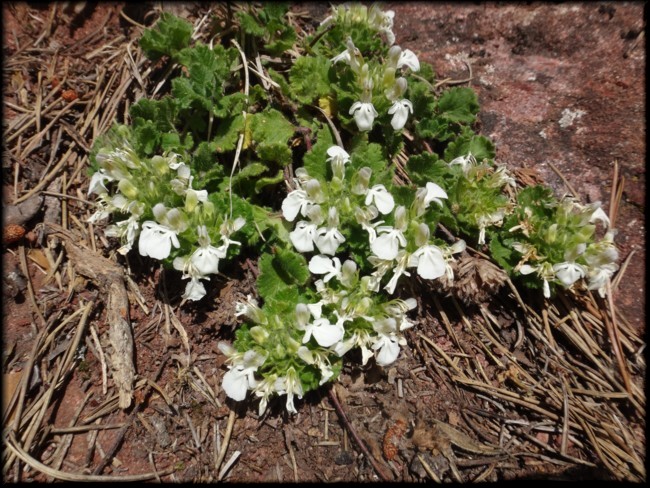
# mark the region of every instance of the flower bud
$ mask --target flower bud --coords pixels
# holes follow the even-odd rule
[[[126,179],[122,179],[118,184],[118,188],[122,193],[126,197],[131,200],[135,200],[138,195],[138,189],[132,184],[130,180]]]
[[[260,326],[253,326],[250,330],[250,334],[254,341],[262,346],[266,340],[267,340],[269,336],[269,332],[264,328]]]
[[[372,170],[368,167],[363,167],[352,177],[352,192],[357,195],[365,195],[368,189],[370,181],[370,178],[372,174]]]

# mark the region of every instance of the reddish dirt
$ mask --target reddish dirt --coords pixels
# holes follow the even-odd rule
[[[626,182],[616,224],[622,261],[635,252],[614,299],[629,321],[641,330],[645,330],[645,116],[643,10],[642,2],[574,4],[468,4],[386,3],[395,11],[397,44],[414,50],[421,59],[432,64],[440,78],[467,78],[466,59],[472,67],[472,86],[480,96],[480,130],[497,144],[497,159],[511,168],[531,168],[560,195],[568,191],[551,162],[585,202],[601,200],[608,210],[615,160]],[[130,311],[138,346],[137,365],[139,377],[153,378],[176,403],[169,406],[161,395],[150,395],[140,421],[126,435],[113,462],[101,474],[130,474],[152,471],[151,458],[159,470],[173,465],[176,472],[168,481],[207,480],[216,455],[213,440],[217,428],[222,438],[231,408],[238,412],[228,458],[235,449],[242,453],[226,478],[233,482],[286,481],[377,481],[377,475],[344,430],[326,393],[314,392],[298,403],[298,416],[287,418],[281,401],[271,402],[269,415],[259,420],[255,407],[232,404],[220,390],[224,356],[215,348],[218,340],[233,337],[233,303],[251,291],[252,270],[244,263],[229,270],[232,279],[219,281],[203,306],[186,306],[178,315],[189,336],[195,360],[211,388],[217,393],[218,405],[208,402],[190,386],[189,371],[164,353],[181,354],[182,344],[165,342],[158,326],[160,313],[147,315],[134,303]],[[432,382],[415,347],[415,330],[399,362],[390,369],[346,367],[336,388],[354,426],[376,459],[384,459],[389,430],[397,452],[390,467],[396,480],[427,479],[421,464],[416,463],[411,444],[398,428],[404,418],[444,419],[452,425],[462,426],[468,398],[435,375]],[[49,37],[52,49],[82,40],[86,52],[101,46],[104,36],[137,36],[118,14],[121,4],[90,4],[80,12],[66,11]],[[13,371],[23,367],[33,346],[35,320],[27,292],[12,297],[6,281],[3,290],[3,358],[11,352]],[[85,414],[104,400],[101,366],[95,350],[90,345],[82,366],[74,372],[50,413],[52,425],[66,426],[85,396],[92,392]],[[46,19],[51,12],[49,4],[3,4],[3,51],[10,57],[26,40],[40,35],[32,16]],[[89,435],[75,436],[62,469],[74,470],[98,464],[119,433],[116,429],[99,432],[92,451]],[[97,300],[97,289],[81,287],[71,302],[50,290],[43,281],[46,274],[29,259],[29,275],[40,300],[51,295],[51,308],[75,311],[80,299]],[[149,307],[160,300],[160,276],[151,263],[134,263],[134,275]],[[500,479],[550,477],[562,470],[547,464],[529,464],[501,468]],[[423,299],[417,321],[427,328],[442,350],[452,347],[438,319],[433,319],[433,306]],[[15,245],[3,250],[4,277],[20,265]],[[101,307],[90,318],[102,338],[108,327]],[[12,201],[13,183],[3,172],[3,198]],[[166,281],[171,296],[177,296],[182,286],[169,274]],[[574,478],[606,479],[602,472],[575,472]],[[109,423],[118,424],[129,418],[129,412],[113,414]],[[22,479],[44,481],[45,477],[30,471]],[[425,456],[429,463],[441,462],[441,456]],[[39,249],[35,243],[23,240],[28,249]],[[406,396],[397,396],[398,385],[403,385]],[[491,376],[493,367],[485,359],[484,367]],[[52,59],[40,59],[38,63],[46,67]],[[4,112],[7,119],[17,114],[9,109]],[[37,179],[41,166],[30,169]],[[52,443],[42,454],[44,458],[56,444]],[[322,6],[311,6],[311,11],[323,11]]]

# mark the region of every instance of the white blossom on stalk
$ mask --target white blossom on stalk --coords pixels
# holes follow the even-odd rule
[[[334,255],[340,244],[345,242],[345,238],[341,232],[337,229],[339,222],[338,215],[336,207],[330,207],[328,214],[328,222],[326,227],[322,227],[317,230],[317,234],[314,241],[319,251],[323,254]]]
[[[212,246],[206,225],[199,225],[197,229],[199,248],[195,250],[191,257],[192,264],[202,275],[214,274],[218,273],[219,260],[225,258],[226,254],[223,249]]]
[[[345,171],[345,166],[350,160],[350,156],[342,147],[335,145],[328,148],[327,153],[328,156],[327,161],[331,163],[332,167],[333,175],[339,178],[343,179]]]
[[[260,399],[258,410],[258,415],[261,416],[266,410],[270,396],[276,392],[275,383],[277,379],[277,375],[271,374],[257,383],[253,390],[254,395]]]
[[[418,59],[414,52],[408,49],[403,50],[398,46],[393,46],[389,49],[387,63],[387,66],[391,68],[398,69],[403,67],[407,67],[411,69],[411,71],[416,72],[420,70],[420,64]]]
[[[254,374],[257,370],[266,360],[266,355],[263,355],[253,350],[248,350],[241,357],[236,355],[231,358],[233,363],[230,367],[229,371],[223,376],[222,386],[227,396],[236,401],[241,401],[245,399],[248,390],[254,388],[257,384]]]
[[[105,185],[106,181],[110,182],[114,180],[113,176],[108,175],[104,169],[101,168],[93,174],[90,181],[89,185],[88,196],[93,193],[101,194],[109,192],[108,191]]]
[[[564,256],[565,262],[554,264],[553,269],[557,277],[565,288],[569,288],[571,286],[577,281],[585,276],[587,271],[585,267],[575,262],[578,257],[586,251],[586,244],[580,243],[573,248],[566,251]]]
[[[138,215],[132,215],[127,219],[123,220],[107,227],[104,234],[109,237],[119,237],[123,245],[118,249],[118,253],[125,255],[131,250],[140,227]]]
[[[303,221],[298,221],[293,231],[289,233],[289,238],[296,249],[300,252],[312,252],[314,249],[314,239],[316,238],[318,226],[322,224],[323,219],[320,205],[313,205],[307,212],[311,222]]]
[[[355,331],[349,338],[336,344],[333,349],[336,354],[340,357],[344,356],[347,352],[355,347],[361,348],[362,358],[362,365],[366,365],[368,361],[373,354],[369,347],[373,339],[368,333],[367,331]]]
[[[338,55],[331,59],[331,63],[335,64],[342,61],[349,65],[354,73],[358,73],[362,70],[363,58],[360,51],[354,44],[351,38],[348,37],[346,41],[347,49]]]
[[[358,129],[363,132],[368,131],[372,128],[374,121],[378,114],[371,101],[356,101],[351,107],[349,111],[349,115],[353,115]]]
[[[536,273],[543,281],[543,294],[546,299],[551,297],[549,281],[552,281],[555,277],[555,273],[551,264],[547,262],[543,262],[537,266],[533,266],[526,264],[520,265],[518,271],[523,275],[527,275],[532,273]],[[517,266],[515,269],[517,270]]]
[[[372,202],[380,212],[385,215],[389,213],[394,209],[395,203],[392,194],[387,190],[383,184],[377,184],[367,190],[364,204],[369,206]]]
[[[162,260],[168,257],[171,251],[172,245],[177,249],[181,246],[175,231],[165,226],[159,224],[153,221],[145,221],[142,225],[142,229],[139,240],[139,253],[143,256],[149,256],[155,259]]]
[[[331,258],[324,255],[314,255],[309,262],[309,271],[315,274],[324,274],[323,280],[326,284],[331,278],[340,278],[341,274],[341,262],[337,257]]]
[[[448,164],[450,167],[456,165],[460,166],[464,174],[466,174],[472,166],[476,166],[477,162],[475,158],[470,151],[468,154],[463,156],[459,156],[450,161]]]
[[[368,11],[368,25],[376,30],[378,30],[385,43],[390,46],[395,42],[395,36],[392,30],[393,28],[394,16],[395,14],[393,10],[382,11],[380,6],[378,4],[374,3]]]
[[[434,202],[442,207],[443,205],[442,198],[448,198],[446,192],[438,185],[432,182],[427,182],[425,186],[426,190],[424,198],[425,209],[430,203]]]
[[[256,300],[251,296],[253,295],[248,295],[245,302],[237,302],[235,305],[235,316],[240,317],[238,316],[244,315],[253,322],[257,324],[263,325],[267,324],[268,320],[266,316],[259,306]]]
[[[374,205],[369,205],[364,209],[357,207],[355,208],[354,213],[357,223],[361,225],[363,229],[367,231],[369,235],[369,241],[372,245],[372,243],[376,237],[376,232],[375,228],[383,222],[383,221],[372,223],[370,222],[378,216],[378,210]]]
[[[299,213],[303,216],[307,216],[310,208],[315,204],[322,203],[324,199],[322,193],[319,181],[313,178],[308,180],[304,184],[304,189],[299,188],[289,193],[282,203],[282,210],[284,218],[288,221],[293,221]]]
[[[387,284],[384,288],[389,294],[393,294],[395,290],[397,283],[399,279],[402,275],[410,276],[410,273],[405,270],[409,266],[411,259],[411,255],[404,250],[398,252],[396,259],[397,263],[394,267],[394,271],[393,275]]]
[[[296,414],[297,412],[294,405],[294,395],[301,399],[303,395],[303,388],[297,373],[293,367],[290,367],[287,371],[286,375],[278,378],[275,383],[275,388],[279,395],[286,393],[287,395],[286,407],[288,412]]]
[[[378,365],[383,366],[387,366],[393,363],[398,357],[400,350],[400,345],[406,345],[405,339],[397,334],[397,322],[393,317],[387,317],[373,322],[373,328],[378,334],[372,347],[375,352],[375,358]]]
[[[395,131],[401,130],[405,125],[408,119],[408,114],[413,112],[413,107],[411,101],[405,99],[395,101],[388,111],[388,114],[392,114],[391,125]]]
[[[177,270],[182,272],[182,279],[190,278],[182,297],[185,299],[195,301],[200,300],[206,293],[205,287],[200,280],[203,279],[211,279],[208,277],[203,275],[200,270],[196,267],[192,261],[192,256],[179,256],[174,259],[173,263],[173,267]]]
[[[425,279],[436,279],[442,276],[446,273],[447,267],[446,261],[442,250],[437,246],[430,244],[421,247],[414,252],[411,257],[410,266],[417,266],[417,271],[418,275]]]
[[[395,258],[399,252],[400,246],[405,247],[407,242],[403,232],[406,228],[406,210],[404,206],[399,206],[395,211],[395,227],[387,226],[379,226],[377,229],[377,236],[371,244],[371,250],[379,259],[391,260]]]

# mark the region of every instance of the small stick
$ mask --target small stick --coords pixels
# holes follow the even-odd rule
[[[359,437],[356,431],[349,422],[345,413],[332,388],[328,389],[328,395],[344,425],[350,433],[362,452],[367,458],[382,481],[390,481],[393,479],[384,470],[374,458],[368,450],[363,442]]]

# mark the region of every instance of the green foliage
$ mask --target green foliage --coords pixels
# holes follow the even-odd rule
[[[298,102],[305,104],[311,104],[323,97],[329,95],[331,91],[329,79],[329,71],[332,63],[326,58],[320,57],[310,57],[304,56],[297,59],[295,63],[291,67],[289,75],[291,94]]]
[[[154,61],[165,55],[173,57],[182,49],[188,46],[190,42],[192,31],[192,25],[188,22],[173,15],[167,12],[162,12],[159,20],[154,28],[145,30],[140,41],[140,46],[143,50],[148,58]]]

